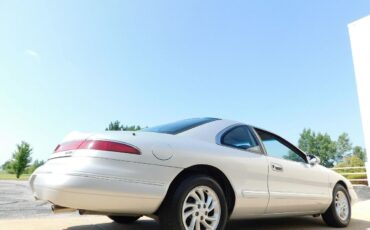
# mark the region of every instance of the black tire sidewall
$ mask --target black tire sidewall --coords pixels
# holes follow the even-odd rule
[[[166,205],[165,209],[172,209],[170,210],[165,210],[165,212],[169,218],[176,226],[172,226],[178,229],[179,226],[181,230],[186,230],[182,220],[182,208],[186,198],[190,191],[196,187],[201,186],[206,186],[212,189],[217,195],[220,202],[221,211],[221,215],[217,230],[221,230],[225,229],[226,224],[228,220],[228,211],[227,202],[223,191],[219,184],[215,180],[208,176],[200,175],[195,175],[189,177],[182,181],[175,191],[173,195],[169,201],[169,205]],[[166,221],[163,217],[161,221]]]

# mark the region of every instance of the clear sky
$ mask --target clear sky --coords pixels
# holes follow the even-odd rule
[[[316,131],[326,132],[336,139],[341,132],[347,132],[355,145],[363,145],[363,140],[349,38],[347,27],[348,23],[370,14],[370,1],[325,0],[299,1],[217,1],[213,0],[161,1],[34,1],[0,0],[0,164],[9,159],[17,144],[24,139],[34,147],[34,158],[46,159],[61,139],[71,131],[103,131],[110,121],[119,120],[126,124],[150,126],[190,117],[209,116],[238,120],[274,131],[296,143],[303,128],[311,128]]]

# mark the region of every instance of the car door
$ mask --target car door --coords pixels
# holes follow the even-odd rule
[[[245,125],[238,125],[231,127],[223,132],[218,144],[222,145],[224,150],[226,151],[237,160],[230,169],[229,175],[232,175],[237,198],[233,214],[233,218],[241,218],[250,216],[263,215],[267,207],[269,198],[267,182],[268,176],[268,162],[255,134],[251,128]]]
[[[321,212],[327,205],[329,196],[328,183],[328,177],[319,165],[312,165],[308,164],[306,155],[297,148],[282,138],[269,132],[259,129],[255,129],[260,139],[267,154],[267,158],[269,163],[269,170],[268,183],[270,198],[266,213],[270,214],[285,213],[302,213]]]

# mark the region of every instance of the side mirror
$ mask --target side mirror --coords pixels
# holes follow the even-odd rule
[[[320,164],[321,160],[320,162],[320,158],[311,154],[309,154],[308,156],[307,154],[308,163],[313,166],[316,165]]]

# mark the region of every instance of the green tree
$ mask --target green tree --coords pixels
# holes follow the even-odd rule
[[[116,121],[112,122],[110,122],[109,126],[104,130],[108,131],[118,131],[122,130],[123,127],[117,119]]]
[[[300,137],[298,143],[299,148],[307,153],[314,154],[314,152],[317,152],[316,147],[316,134],[310,129],[304,129],[300,135]]]
[[[359,158],[364,162],[366,162],[367,158],[366,160],[366,150],[363,148],[359,146],[355,146],[353,149],[353,155]]]
[[[20,145],[19,143],[16,150],[13,154],[13,156],[9,164],[10,164],[10,166],[16,175],[17,178],[19,178],[24,172],[29,165],[32,159],[31,156],[32,152],[32,148],[30,146],[27,142],[22,141]]]
[[[316,137],[316,141],[315,141],[317,152],[312,153],[318,156],[322,160],[322,164],[326,167],[333,167],[336,159],[337,157],[336,153],[337,151],[336,146],[336,142],[331,140],[330,136],[326,133],[324,134],[318,133]]]
[[[141,127],[137,125],[136,127],[135,125],[129,126],[125,126],[120,123],[120,121],[116,120],[117,121],[111,122],[110,123],[106,129],[104,130],[109,131],[136,131],[141,129]]]
[[[299,148],[305,152],[320,157],[322,164],[327,167],[333,167],[336,163],[341,162],[341,163],[346,162],[348,163],[349,157],[355,156],[363,162],[366,160],[366,154],[365,149],[358,146],[353,147],[349,137],[347,133],[343,133],[338,137],[337,141],[332,140],[330,136],[326,133],[324,134],[320,133],[316,133],[310,129],[304,129],[300,135],[298,143]],[[338,167],[338,165],[335,166]]]
[[[342,160],[346,155],[350,154],[350,152],[352,149],[352,144],[350,141],[349,137],[347,133],[342,133],[338,138],[338,139],[336,143],[337,150],[336,159],[334,159],[338,162]]]
[[[342,167],[360,167],[365,165],[363,160],[358,157],[354,155],[350,155],[350,156],[345,157],[342,162],[339,163],[335,166],[339,168]]]
[[[122,126],[122,131],[134,131],[141,130],[141,128],[142,127],[133,125],[131,126]]]
[[[328,134],[323,134],[319,133],[317,134],[310,129],[304,129],[300,136],[298,143],[299,148],[305,152],[309,154],[312,154],[319,157],[321,160],[321,164],[325,166],[326,167],[333,167],[334,163],[336,159],[336,153],[337,149],[336,146],[336,142],[332,140]]]
[[[11,160],[6,161],[2,166],[2,169],[8,173],[11,174],[15,173],[14,172],[12,165],[12,164]]]
[[[299,156],[294,152],[290,150],[289,151],[288,155],[283,156],[283,158],[288,160],[297,161],[297,162],[301,161],[302,158]]]

